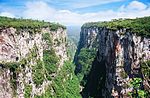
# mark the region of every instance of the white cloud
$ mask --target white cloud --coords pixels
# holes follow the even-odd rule
[[[26,10],[22,13],[24,13],[24,17],[27,18],[37,19],[50,21],[57,22],[61,23],[65,25],[80,25],[86,22],[99,21],[107,21],[112,19],[121,18],[134,18],[138,17],[149,16],[150,14],[150,7],[142,3],[137,1],[133,1],[131,2],[126,6],[123,5],[122,7],[118,9],[118,11],[109,10],[105,11],[101,11],[94,13],[87,13],[81,14],[67,10],[57,10],[51,7],[47,4],[45,2],[39,1],[41,2],[31,2],[26,4]],[[133,10],[134,9],[136,10]]]
[[[7,12],[2,12],[1,11],[0,16],[4,16],[12,18],[16,17],[11,13]]]
[[[131,2],[127,5],[125,5],[127,6],[123,5],[120,7],[120,11],[124,11],[129,12],[135,11],[139,12],[140,11],[145,10],[150,7],[147,7],[149,6],[141,2],[137,1],[133,1]]]
[[[37,19],[44,20],[48,20],[48,19],[52,20],[54,17],[53,16],[56,11],[54,11],[56,10],[50,7],[45,3],[41,1],[39,2],[29,2],[26,4],[26,8],[24,12],[23,13],[23,17],[28,18]]]
[[[18,13],[14,15],[17,15],[24,18],[28,18],[35,19],[44,20],[52,22],[58,22],[65,25],[81,25],[86,22],[103,21],[108,21],[112,19],[125,18],[133,18],[146,16],[150,16],[150,5],[145,5],[144,3],[137,1],[133,1],[131,2],[127,5],[122,5],[118,10],[114,11],[110,9],[110,10],[101,11],[90,13],[79,13],[67,10],[59,10],[54,8],[50,6],[45,2],[41,1],[37,2],[30,2],[26,3],[24,10],[22,12],[23,14]],[[4,16],[13,17],[15,16],[10,13],[6,12],[2,12],[4,13],[0,13],[1,17],[2,15]]]
[[[146,6],[144,3],[137,1],[132,1],[127,7],[127,9],[134,10],[143,10],[147,8],[147,4]]]
[[[50,21],[57,22],[67,25],[71,24],[76,25],[80,25],[78,24],[83,23],[82,20],[81,15],[82,17],[82,15],[72,12],[68,10],[57,10],[49,6],[45,2],[39,1],[41,2],[28,2],[26,5],[25,11],[23,13],[23,17],[26,18],[36,19]]]
[[[34,19],[45,20],[50,21],[57,22],[61,23],[65,25],[80,25],[86,22],[92,21],[109,20],[113,18],[114,15],[115,17],[115,12],[114,12],[111,10],[98,12],[96,13],[89,13],[81,14],[77,13],[67,10],[57,10],[49,6],[45,2],[39,1],[41,2],[29,2],[26,4],[26,8],[24,12],[23,13],[23,17],[26,18],[30,18]]]
[[[118,16],[124,18],[134,18],[139,17],[150,16],[150,5],[147,5],[141,2],[137,1],[133,1],[131,2],[127,5],[126,6],[124,5],[121,6],[117,13],[118,13]]]

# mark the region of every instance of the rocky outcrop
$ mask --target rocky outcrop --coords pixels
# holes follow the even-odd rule
[[[113,30],[106,27],[99,27],[93,26],[89,27],[83,26],[80,35],[79,50],[82,48],[92,47],[93,45],[93,39],[94,41],[96,37],[97,39],[97,44],[96,44],[98,51],[97,50],[97,55],[95,59],[92,64],[92,67],[88,76],[87,82],[83,90],[82,89],[82,94],[83,98],[87,98],[90,96],[96,98],[111,98],[112,96],[117,98],[120,97],[127,97],[127,93],[131,91],[132,91],[133,88],[129,87],[128,85],[132,78],[138,77],[142,77],[140,69],[140,63],[144,61],[150,60],[150,39],[145,37],[139,36],[138,36],[134,33],[131,32],[130,29],[122,28],[117,30]]]
[[[0,96],[3,98],[12,98],[13,92],[12,87],[11,89],[11,84],[9,83],[10,81],[10,70],[6,69],[4,70],[2,70],[0,74]]]
[[[49,27],[38,28],[38,32],[34,31],[34,32],[27,28],[19,29],[12,27],[0,27],[0,77],[0,96],[3,98],[12,98],[13,96],[17,96],[17,98],[24,98],[25,96],[25,89],[26,85],[30,85],[32,88],[31,92],[31,96],[29,96],[33,98],[36,95],[40,95],[45,92],[46,88],[51,84],[51,81],[45,79],[42,84],[38,86],[34,83],[33,78],[33,70],[32,66],[39,62],[36,61],[39,60],[43,61],[43,51],[46,50],[53,48],[55,53],[59,59],[59,62],[54,66],[58,66],[58,71],[64,63],[64,61],[68,60],[66,48],[66,31],[65,29],[60,27],[56,30],[51,30],[51,28]],[[47,34],[46,33],[50,35],[49,37],[52,42],[49,45],[47,42],[43,37],[43,34]],[[13,65],[10,69],[8,65],[14,63],[18,64],[17,65],[17,70],[12,67],[14,67]],[[52,78],[53,77],[57,74],[57,72],[52,74]],[[13,84],[15,84],[16,88],[13,87]],[[13,78],[14,80],[11,79]]]
[[[87,48],[92,48],[94,44],[94,42],[97,42],[98,38],[97,39],[98,29],[97,27],[85,28],[87,27],[82,27],[81,30],[80,36],[79,47],[78,45],[79,48],[77,49],[84,48],[82,47]]]
[[[19,61],[23,58],[27,57],[28,53],[30,53],[30,50],[36,45],[38,49],[38,58],[41,58],[42,60],[43,55],[44,41],[42,39],[42,34],[45,33],[50,33],[53,43],[53,47],[55,48],[57,52],[55,53],[60,57],[62,57],[67,58],[66,53],[65,47],[66,37],[66,31],[61,28],[60,28],[56,31],[51,31],[50,28],[42,28],[40,33],[34,32],[36,34],[30,34],[30,31],[27,29],[25,29],[18,31],[14,28],[4,28],[6,29],[1,28],[0,33],[0,45],[1,43],[0,50],[0,61],[12,62]],[[59,42],[61,45],[56,44]],[[20,34],[17,34],[18,33]]]

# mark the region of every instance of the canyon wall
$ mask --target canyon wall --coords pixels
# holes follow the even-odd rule
[[[49,77],[54,78],[57,74],[64,63],[64,61],[68,60],[67,54],[66,41],[66,29],[59,27],[55,30],[51,30],[51,29],[52,28],[48,27],[37,28],[38,31],[32,31],[32,29],[28,28],[19,29],[12,27],[0,27],[0,79],[0,96],[3,98],[12,98],[16,96],[18,98],[29,98],[29,97],[33,98],[37,95],[40,95],[44,93],[46,89],[51,83],[51,79],[48,79]],[[56,71],[48,72],[48,67],[46,70],[46,66],[43,63],[43,62],[49,63],[50,68],[52,67],[56,68]],[[53,56],[54,58],[50,60],[45,57],[49,54]],[[57,59],[55,58],[59,59],[57,61],[53,60],[53,59]],[[37,65],[39,65],[39,70],[37,66]],[[46,60],[44,61],[44,56]],[[50,55],[49,58],[51,57],[52,58]],[[47,73],[44,72],[46,71]],[[42,75],[41,77],[39,76]],[[28,90],[30,91],[25,91]]]
[[[84,48],[88,49],[95,48],[96,48],[97,52],[90,66],[90,71],[88,71],[88,75],[84,75],[82,79],[81,84],[83,80],[87,82],[82,86],[82,88],[81,93],[83,98],[87,98],[91,97],[98,98],[109,98],[113,97],[120,98],[118,97],[124,98],[129,97],[127,94],[133,90],[133,87],[129,87],[129,85],[133,78],[141,78],[144,76],[141,72],[141,62],[144,62],[150,60],[150,38],[137,35],[131,31],[131,29],[122,28],[115,30],[111,29],[107,27],[99,26],[89,26],[83,25],[81,31],[80,35],[80,39],[78,48],[75,59],[76,67],[76,71],[75,71],[77,75],[81,73],[82,73],[82,69],[84,65],[83,64],[79,62],[80,56],[80,51]],[[144,83],[141,85],[145,85]]]

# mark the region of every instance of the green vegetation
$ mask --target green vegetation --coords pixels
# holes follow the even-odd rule
[[[99,27],[106,27],[112,30],[116,30],[118,29],[125,28],[131,30],[132,33],[136,33],[138,35],[146,37],[150,37],[150,28],[149,30],[150,26],[150,24],[149,20],[150,22],[150,17],[142,17],[144,18],[129,19],[115,19],[111,21],[97,22],[93,22],[84,24],[83,27],[89,27],[87,28],[92,27],[96,27],[94,26]]]
[[[33,58],[37,57],[37,53],[38,49],[36,45],[35,44],[31,50],[30,49],[31,54],[30,57]]]
[[[77,78],[74,73],[74,65],[70,62],[66,62],[61,70],[57,76],[53,81],[53,85],[52,86],[54,90],[54,94],[55,98],[81,98],[79,92],[80,91],[79,86],[79,82]]]
[[[74,41],[70,38],[68,38],[67,41],[67,55],[70,59],[71,60],[75,59],[74,58],[74,57],[76,50],[76,45]]]
[[[55,73],[56,72],[58,68],[57,64],[59,60],[59,59],[56,55],[54,50],[52,49],[50,50],[44,50],[43,54],[43,58],[44,66],[46,70],[46,75],[48,80],[51,80],[50,74]]]
[[[4,17],[0,16],[0,27],[13,27],[19,29],[34,29],[34,31],[39,31],[39,28],[46,27],[50,27],[52,31],[54,31],[58,29],[60,27],[64,29],[66,29],[66,27],[57,23],[58,24],[54,23],[46,22],[37,20],[25,19],[20,19],[12,18]]]
[[[133,91],[128,94],[130,96],[132,96],[132,98],[147,98],[147,94],[146,91],[142,90],[141,87],[142,79],[140,78],[132,78],[134,79],[130,82],[129,86],[132,87],[133,87]]]
[[[51,75],[52,73],[56,73],[57,72],[57,68],[58,68],[57,64],[59,60],[59,59],[56,55],[54,50],[53,49],[49,50],[44,50],[43,55],[43,61],[39,60],[39,58],[36,62],[38,63],[36,64],[33,66],[32,65],[32,69],[33,75],[32,73],[33,77],[33,80],[34,82],[37,86],[42,84],[45,78],[45,76],[46,74],[46,78],[49,80],[51,80]]]
[[[42,35],[42,39],[46,41],[47,45],[50,45],[48,46],[52,45],[52,43],[51,45],[52,41],[49,33],[43,33]]]
[[[45,46],[44,48],[43,55],[43,59],[40,59],[38,52],[38,48],[35,44],[31,50],[30,48],[30,52],[27,57],[21,60],[20,62],[16,63],[11,63],[13,62],[6,64],[8,69],[9,68],[13,74],[11,77],[11,82],[13,86],[13,88],[16,94],[17,84],[17,76],[20,72],[20,70],[23,74],[24,75],[26,74],[25,70],[24,70],[26,65],[32,68],[32,78],[37,87],[44,83],[43,82],[43,81],[48,80],[52,81],[52,84],[47,87],[45,92],[41,95],[36,95],[33,97],[38,98],[81,98],[80,94],[80,90],[78,78],[76,77],[74,73],[74,69],[75,65],[74,65],[70,62],[65,62],[64,66],[61,67],[61,70],[58,71],[58,63],[60,58],[56,55],[55,51],[52,46],[52,40],[50,34],[51,33],[43,33],[42,36],[42,40],[46,40],[45,41],[47,45],[45,50]],[[35,21],[28,19],[15,19],[3,17],[0,17],[0,28],[14,27],[20,30],[21,29],[26,29],[30,31],[30,33],[35,33],[31,30],[36,30],[41,28],[44,27],[50,27],[51,30],[57,30],[60,25],[46,22],[40,21],[35,20]],[[29,83],[26,84],[24,80],[25,86],[24,91],[25,91],[24,96],[25,98],[29,98],[33,95],[31,95],[32,89],[32,85],[28,84]],[[58,45],[67,40],[59,39],[61,40],[57,40],[58,44]],[[33,65],[30,65],[29,61],[32,61]],[[20,69],[23,68],[24,68],[24,69]]]
[[[88,75],[92,65],[92,63],[96,55],[96,49],[94,48],[89,49],[87,48],[82,48],[78,56],[78,65],[80,65],[82,67],[78,74],[77,75],[80,81],[81,81],[81,85],[84,85],[86,82],[86,80],[82,80],[84,75],[86,77]]]
[[[42,35],[42,39],[46,41],[46,43],[48,46],[48,48],[44,50],[43,51],[43,60],[39,60],[39,58],[37,61],[36,59],[37,55],[37,47],[35,44],[32,50],[31,48],[31,54],[29,54],[29,58],[28,58],[29,60],[32,59],[36,60],[36,61],[37,65],[36,63],[33,67],[32,65],[33,79],[34,82],[37,86],[42,84],[45,78],[46,79],[51,80],[52,76],[52,74],[57,72],[58,67],[57,62],[58,64],[59,59],[55,53],[54,49],[51,47],[52,43],[52,41],[49,33],[43,33]]]
[[[10,75],[10,81],[13,91],[14,94],[12,95],[16,96],[17,82],[17,76],[20,71],[21,71],[20,67],[21,63],[19,62],[10,62],[8,63],[2,63],[6,66],[4,67],[8,69],[13,73]]]
[[[150,81],[149,77],[150,79],[150,59],[149,61],[143,62],[141,65],[141,70],[144,78],[148,81]]]
[[[34,82],[37,86],[42,84],[44,80],[44,74],[45,70],[44,72],[44,66],[42,61],[41,60],[37,60],[37,64],[33,66],[32,67],[32,74],[33,80]]]
[[[30,85],[25,85],[25,90],[24,88],[25,92],[24,97],[27,98],[31,98],[32,86]]]
[[[148,98],[150,97],[150,90],[148,89],[146,89],[146,86],[150,86],[150,60],[147,61],[142,63],[141,66],[141,71],[145,82],[145,89],[148,93],[147,94]],[[148,85],[146,85],[146,84],[147,84]]]
[[[52,84],[48,86],[45,92],[46,93],[44,93],[40,96],[36,95],[35,98],[81,98],[80,94],[79,93],[80,91],[79,86],[79,82],[77,77],[75,76],[74,71],[74,67],[75,67],[72,63],[68,61],[69,62],[65,62],[65,63],[60,71],[54,79],[52,79]],[[55,92],[52,92],[53,91]]]
[[[50,25],[50,30],[52,31],[56,31],[60,26],[65,29],[67,29],[65,27],[57,23],[58,24],[53,24],[55,23],[51,24]]]
[[[57,64],[59,60],[59,56],[58,58],[56,54],[55,55],[55,50],[51,47],[52,43],[52,41],[51,37],[49,33],[44,33],[42,36],[43,40],[45,40],[47,45],[48,45],[48,49],[44,50],[43,51],[43,61],[45,70],[46,78],[49,80],[51,80],[52,76],[51,78],[51,74],[52,74],[57,72],[58,66]]]

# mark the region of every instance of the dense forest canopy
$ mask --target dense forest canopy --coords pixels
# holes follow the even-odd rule
[[[150,17],[142,17],[144,18],[129,19],[121,19],[123,18],[119,19],[114,19],[110,21],[98,22],[92,22],[86,23],[82,26],[85,27],[106,27],[112,30],[117,30],[123,28],[125,28],[131,30],[132,33],[136,33],[137,35],[146,37],[150,37],[150,24],[149,20],[150,22]]]
[[[18,19],[16,18],[12,18],[4,17],[0,16],[0,27],[14,27],[19,29],[20,28],[29,28],[33,29],[34,28],[49,27],[52,29],[50,30],[55,30],[59,28],[60,27],[64,29],[66,29],[66,27],[62,25],[57,23],[52,23],[43,21],[28,19],[20,19],[22,18]]]

